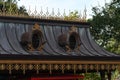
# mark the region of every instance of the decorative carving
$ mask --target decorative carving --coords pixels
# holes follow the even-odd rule
[[[32,45],[31,43],[29,44],[28,45],[28,50],[30,51],[34,51],[35,50]]]
[[[69,31],[70,35],[72,32],[76,32],[77,31],[77,27],[73,26],[71,27],[70,27]]]
[[[28,51],[41,51],[43,49],[46,42],[47,41],[44,41],[42,32],[39,25],[36,23],[35,24],[32,29],[32,34],[29,32],[24,33],[21,38],[21,42],[20,42],[23,48]]]
[[[40,66],[37,64],[35,67],[36,73],[39,74]]]
[[[71,49],[68,44],[67,46],[66,44],[65,49],[66,47],[66,52],[70,52],[71,50]]]
[[[31,63],[28,67],[29,70],[32,70],[34,67]]]
[[[36,22],[32,29],[34,32],[34,30],[38,30],[41,31],[40,27]]]
[[[43,69],[41,70],[45,70],[47,67],[44,63],[41,68]]]
[[[95,66],[97,67],[95,68],[94,69],[98,72],[100,70],[107,70],[108,71],[118,69],[120,68],[120,65],[112,64],[106,64],[106,67],[105,64],[96,64],[98,63],[94,64],[89,64],[91,65],[87,64],[68,64],[64,63],[58,64],[54,64],[50,63],[46,64],[41,64],[37,63],[39,64],[28,63],[22,64],[23,63],[16,64],[18,63],[12,64],[13,63],[9,63],[5,64],[0,64],[0,70],[8,70],[10,75],[11,73],[12,75],[12,70],[22,70],[24,75],[27,69],[28,70],[36,70],[36,73],[39,74],[39,70],[47,70],[51,73],[49,74],[52,74],[52,70],[56,70],[57,71],[61,70],[63,74],[65,70],[73,70],[75,74],[78,69],[78,71],[85,70],[87,72],[89,70],[93,70],[93,68]],[[111,69],[109,68],[111,65]]]
[[[24,63],[22,66],[23,74],[25,74],[26,69],[26,65]]]
[[[10,63],[8,66],[9,74],[13,73],[11,72],[13,67]]]
[[[41,51],[43,49],[46,42],[45,40],[44,42],[40,44],[42,46],[38,47],[38,49],[36,50]]]
[[[78,66],[74,64],[73,66],[74,74],[76,74],[77,67],[76,69],[76,66]]]
[[[55,71],[56,70],[60,69],[59,68],[59,67],[56,63],[54,66]]]
[[[65,34],[60,34],[62,35],[58,36],[58,42],[59,46],[63,48],[66,52],[79,51],[81,43],[80,41],[80,37],[78,33],[77,32],[77,27],[73,26],[71,27],[70,27],[69,31]]]
[[[101,65],[101,69],[104,70],[105,69],[105,65],[103,65],[105,64]]]
[[[60,34],[62,35],[58,36],[58,42],[59,46],[65,48],[67,44],[67,35],[65,34]]]
[[[67,66],[66,64],[66,69],[69,70],[71,69],[71,65],[69,63]]]
[[[20,43],[22,47],[26,50],[31,49],[30,41],[31,43],[30,37],[30,33],[28,32],[26,32],[22,34],[21,38],[21,42]]]
[[[21,67],[17,64],[14,66],[15,70],[19,70],[20,68]]]
[[[96,69],[98,73],[99,70],[99,66],[100,65],[96,64]]]
[[[78,64],[78,69],[80,70],[84,69],[83,68],[81,63],[79,66]]]
[[[0,70],[5,70],[5,65],[3,64],[0,65]]]
[[[61,66],[62,73],[64,73],[65,67],[65,65],[63,63]]]

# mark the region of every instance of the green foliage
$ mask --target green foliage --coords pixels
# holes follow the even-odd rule
[[[119,71],[117,70],[115,70],[112,75],[112,80],[119,80],[120,76]]]
[[[83,76],[85,76],[85,79],[83,80],[101,80],[99,73],[87,73]]]
[[[105,7],[93,7],[93,14],[94,14],[92,19],[89,19],[88,22],[90,22],[92,26],[91,28],[91,32],[94,37],[94,38],[99,45],[105,48],[110,51],[115,53],[119,53],[120,55],[120,0],[113,0],[112,2],[108,4],[106,2]]]
[[[18,7],[17,2],[17,0],[11,0],[7,0],[3,2],[3,1],[4,0],[0,1],[0,12],[4,12],[10,14],[10,13],[13,14],[21,14],[28,15],[24,6],[22,6]],[[21,0],[18,0],[19,1]]]
[[[79,18],[78,11],[74,10],[76,11],[70,12],[71,13],[67,16],[63,16],[65,17],[65,20],[77,20]]]

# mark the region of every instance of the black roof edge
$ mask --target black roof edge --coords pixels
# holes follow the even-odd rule
[[[75,56],[69,55],[71,56],[66,55],[68,56],[62,55],[20,55],[6,54],[0,54],[0,60],[42,60],[40,61],[44,60],[48,60],[63,61],[120,61],[120,56],[114,56],[116,57],[108,56]]]
[[[8,16],[0,16],[0,22],[8,22],[6,23],[10,22],[11,24],[11,22],[16,23],[31,24],[40,23],[40,24],[53,25],[61,25],[66,26],[64,25],[68,26],[75,25],[76,26],[85,25],[87,25],[83,27],[89,27],[90,23],[86,22],[74,21],[61,20],[49,19],[40,19],[36,18],[22,17]]]

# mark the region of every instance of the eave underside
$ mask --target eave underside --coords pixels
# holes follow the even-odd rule
[[[50,74],[55,73],[53,72],[63,73],[61,74],[68,73],[81,73],[92,72],[107,71],[107,72],[116,70],[116,69],[120,70],[120,62],[118,61],[66,61],[62,60],[64,61],[46,60],[0,60],[0,71],[6,71],[10,74],[14,73],[14,70],[17,74],[17,72],[21,71],[22,74],[24,74],[28,71],[35,72],[37,74],[42,71],[42,72],[46,72]]]

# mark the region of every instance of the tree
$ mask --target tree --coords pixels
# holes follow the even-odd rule
[[[83,13],[83,15],[76,10],[71,12],[70,12],[68,16],[64,16],[64,19],[67,20],[72,20],[77,21],[86,22],[86,7]]]
[[[78,19],[80,15],[79,16],[78,11],[74,10],[76,11],[70,12],[71,13],[67,16],[64,16],[65,20],[77,20]]]
[[[99,45],[103,47],[112,52],[119,53],[120,55],[120,0],[114,0],[110,3],[106,3],[105,6],[106,7],[93,7],[93,18],[90,20],[89,18],[88,22],[90,22],[92,26],[91,28],[91,32],[94,37],[94,38]]]
[[[99,73],[93,72],[95,73],[91,72],[93,73],[85,73],[84,76],[85,76],[84,80],[101,80],[100,75]]]
[[[7,1],[2,0],[1,2],[0,0],[0,12],[3,13],[4,12],[10,14],[21,14],[28,15],[24,6],[22,6],[18,7],[17,2],[17,0],[5,0]],[[20,0],[18,0],[18,1],[19,1]]]

